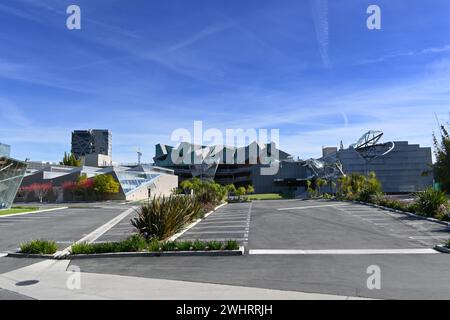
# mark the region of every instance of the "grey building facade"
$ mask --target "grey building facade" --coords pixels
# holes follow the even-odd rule
[[[392,151],[385,155],[367,162],[360,154],[350,147],[350,148],[337,151],[337,158],[341,161],[345,173],[347,174],[355,172],[360,173],[375,172],[382,185],[383,191],[387,193],[409,193],[421,190],[433,185],[432,150],[428,147],[420,147],[419,145],[411,144],[405,141],[394,141],[394,147]]]
[[[410,193],[419,191],[433,185],[432,152],[430,147],[423,147],[403,141],[398,141],[385,144],[376,144],[375,148],[383,147],[382,153],[378,156],[364,157],[364,153],[359,152],[352,146],[346,148],[327,147],[323,149],[322,158],[315,160],[293,160],[291,156],[283,151],[279,151],[280,156],[277,162],[278,171],[273,175],[263,175],[261,169],[268,166],[261,163],[248,162],[248,153],[249,147],[244,147],[246,156],[246,162],[242,164],[224,161],[219,161],[216,167],[211,170],[207,165],[205,172],[207,177],[212,179],[223,185],[234,183],[237,186],[253,185],[256,193],[283,193],[293,195],[301,195],[306,191],[307,181],[315,179],[319,176],[329,181],[327,177],[321,176],[316,168],[311,167],[311,161],[319,163],[326,164],[325,157],[334,159],[333,163],[339,164],[339,170],[332,169],[339,175],[355,173],[365,174],[374,171],[382,184],[383,191],[387,193]],[[180,182],[198,175],[199,171],[194,166],[183,163],[174,163],[173,158],[184,157],[183,150],[191,150],[189,145],[176,148],[163,145],[156,145],[155,165],[172,169],[179,178]],[[200,150],[205,150],[206,160],[210,154],[219,155],[219,159],[223,158],[225,154],[232,154],[234,160],[237,149],[220,146],[212,146],[208,147],[201,147]],[[269,147],[274,148],[273,144],[265,145],[266,151]],[[389,152],[383,152],[385,146]],[[334,192],[328,188],[326,192]],[[327,173],[328,167],[322,174]],[[175,151],[175,156],[171,155]]]
[[[84,156],[94,154],[98,154],[105,155],[111,157],[112,155],[112,133],[108,130],[95,129],[93,130],[76,130],[72,132],[71,147],[71,153],[75,155],[79,159]]]

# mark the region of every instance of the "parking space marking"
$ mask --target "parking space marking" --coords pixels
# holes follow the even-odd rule
[[[412,236],[408,237],[411,239],[418,240],[437,239],[450,239],[450,235],[432,235],[428,236]]]
[[[425,249],[421,248],[419,249],[361,249],[349,250],[345,249],[343,250],[339,249],[335,250],[283,250],[261,249],[249,250],[249,255],[374,255],[397,254],[439,254],[439,252],[433,249]]]
[[[208,219],[204,222],[208,222],[223,221],[233,221],[240,222],[244,222],[248,219],[245,217],[243,217],[238,219],[234,218],[220,218]]]
[[[242,225],[215,225],[217,226],[211,225],[213,226],[200,226],[195,228],[196,230],[200,230],[217,229],[217,228],[219,229],[236,228],[242,228]]]
[[[192,232],[188,232],[184,233],[187,235],[196,234],[245,234],[245,231],[194,231]]]
[[[304,210],[314,208],[331,207],[339,207],[348,206],[348,204],[333,204],[331,205],[324,205],[310,206],[300,207],[282,208],[278,208],[277,211],[281,211],[296,210]]]
[[[192,238],[184,238],[180,240],[185,241],[195,241],[199,240],[208,241],[214,241],[225,242],[230,240],[234,240],[239,242],[243,242],[249,239],[244,238],[217,238],[215,237],[210,239],[201,237],[202,238],[196,238],[190,237]]]

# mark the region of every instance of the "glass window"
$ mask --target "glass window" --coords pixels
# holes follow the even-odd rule
[[[26,171],[26,163],[17,161],[6,157],[0,157],[0,209],[9,208],[12,204],[15,198],[21,183]]]

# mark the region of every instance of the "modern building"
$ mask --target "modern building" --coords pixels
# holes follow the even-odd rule
[[[10,158],[10,146],[4,144],[0,144],[0,209],[6,209],[11,207],[26,171],[27,165],[26,163],[21,161]]]
[[[112,157],[112,133],[108,130],[93,129],[95,130],[76,130],[72,132],[71,153],[74,154],[77,159],[80,159],[85,156],[93,154],[98,154],[107,156]]]
[[[156,145],[154,161],[156,166],[168,168],[174,171],[179,178],[180,182],[193,177],[198,177],[204,179],[214,179],[215,181],[224,185],[229,184],[234,184],[237,186],[246,186],[254,183],[255,171],[259,170],[263,164],[271,163],[271,161],[277,161],[289,159],[290,155],[283,151],[277,149],[274,143],[262,145],[255,142],[247,146],[239,148],[235,148],[224,146],[200,146],[183,142],[177,148],[161,144]],[[274,158],[278,154],[277,159]]]
[[[10,155],[11,147],[8,145],[0,143],[0,156],[4,156],[9,157]]]
[[[67,200],[62,187],[65,183],[72,182],[76,182],[80,176],[85,176],[89,178],[104,174],[110,175],[119,183],[120,187],[119,194],[111,195],[110,199],[115,200],[123,200],[132,201],[146,199],[150,196],[170,195],[174,189],[178,187],[178,179],[174,174],[172,170],[146,165],[142,165],[131,168],[127,167],[106,167],[102,168],[85,166],[79,167],[72,167],[60,165],[50,165],[37,169],[29,169],[22,183],[21,187],[26,187],[36,183],[51,183],[53,187],[53,191],[52,200],[61,202]],[[23,195],[19,195],[17,201],[32,200],[37,199],[22,199]]]
[[[174,170],[180,181],[194,177],[210,178],[223,185],[234,183],[237,186],[253,185],[256,193],[286,193],[294,195],[299,195],[305,192],[307,181],[320,177],[329,180],[335,180],[340,176],[355,172],[364,174],[374,170],[382,185],[383,191],[387,193],[409,193],[422,190],[433,184],[432,156],[431,148],[425,148],[403,141],[379,143],[383,133],[379,131],[369,131],[355,144],[347,148],[342,147],[324,147],[322,151],[322,157],[318,159],[300,160],[293,160],[289,154],[277,149],[274,144],[260,145],[255,143],[243,148],[232,148],[220,146],[197,146],[182,142],[177,148],[160,144],[156,145],[156,150],[154,160],[156,165]],[[279,155],[278,159],[272,159],[278,168],[273,175],[262,174],[262,169],[269,167],[265,161],[260,161],[260,154],[271,157],[271,151],[278,151]],[[244,155],[244,162],[238,160],[238,154]],[[200,159],[200,164],[192,164],[195,158]],[[257,150],[256,153],[249,150]]]
[[[355,172],[360,173],[375,172],[382,185],[383,191],[387,193],[409,193],[421,190],[433,185],[433,176],[432,153],[431,148],[408,143],[407,141],[394,141],[392,150],[388,153],[382,156],[371,159],[364,158],[355,148],[351,147],[336,152],[336,156],[342,164],[344,173],[349,174]]]

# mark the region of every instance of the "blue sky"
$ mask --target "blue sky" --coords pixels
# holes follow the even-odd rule
[[[384,130],[386,140],[405,140],[431,147],[431,135],[436,126],[435,112],[444,122],[450,110],[450,2],[446,0],[339,0],[269,0],[0,0],[0,141],[13,145],[13,156],[20,159],[59,161],[65,151],[70,151],[70,134],[73,129],[108,128],[113,131],[113,155],[116,162],[136,161],[136,149],[140,146],[145,161],[152,160],[155,143],[169,143],[172,131],[178,128],[192,129],[194,120],[203,120],[205,128],[279,128],[281,148],[301,158],[319,156],[323,145],[338,145],[341,139],[345,145],[355,142],[367,129]],[[382,12],[382,31],[369,31],[366,26],[366,9],[371,4],[380,5]],[[71,4],[80,5],[82,12],[82,29],[70,31],[66,28],[66,7]]]

